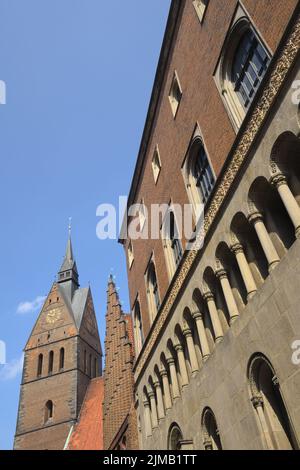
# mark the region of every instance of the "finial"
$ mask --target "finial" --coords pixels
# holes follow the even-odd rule
[[[72,221],[72,217],[69,217],[69,223],[68,228],[69,238],[71,238]]]

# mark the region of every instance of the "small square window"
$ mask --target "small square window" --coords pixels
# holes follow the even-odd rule
[[[174,119],[177,113],[178,109],[182,96],[182,90],[179,81],[177,73],[175,71],[174,76],[172,82],[171,89],[170,87],[169,99]]]
[[[203,21],[204,15],[207,7],[208,1],[209,0],[194,0],[193,3],[195,9],[197,14],[200,21],[201,22]]]
[[[130,241],[128,245],[128,262],[129,268],[130,270],[133,263],[134,259],[134,257],[132,241]]]
[[[152,167],[154,179],[154,180],[156,184],[161,170],[161,162],[160,158],[159,151],[158,147],[156,147],[152,160]]]

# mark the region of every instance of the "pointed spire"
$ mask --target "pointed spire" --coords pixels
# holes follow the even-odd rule
[[[79,287],[78,278],[78,273],[76,263],[74,258],[71,237],[71,217],[69,220],[68,234],[68,238],[66,250],[63,262],[60,269],[58,273],[58,283],[63,284],[67,291],[69,292],[69,296],[72,298],[74,291]]]

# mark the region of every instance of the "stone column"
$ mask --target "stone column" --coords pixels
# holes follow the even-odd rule
[[[257,212],[251,214],[248,218],[253,225],[258,237],[265,255],[268,262],[269,270],[270,271],[275,268],[278,263],[279,263],[280,259],[268,232],[263,221],[263,217],[261,213]]]
[[[277,174],[271,178],[271,183],[275,186],[284,205],[286,209],[295,228],[295,234],[298,239],[300,236],[300,208],[287,183],[285,176],[282,174]]]
[[[238,318],[239,314],[238,308],[235,300],[229,280],[225,269],[219,269],[216,273],[217,278],[221,281],[220,282],[226,303],[230,318],[230,324],[231,324]]]
[[[172,390],[173,398],[175,399],[179,397],[180,397],[179,385],[178,380],[176,368],[174,359],[173,358],[169,358],[168,357],[167,362],[169,366],[171,381],[172,386]]]
[[[153,429],[158,427],[158,419],[156,403],[155,396],[154,392],[152,390],[148,392],[148,393],[150,400],[151,413],[152,427]]]
[[[203,294],[203,298],[207,303],[208,308],[213,327],[215,338],[216,343],[220,342],[223,338],[223,332],[217,309],[215,302],[213,293],[211,292],[207,292]]]
[[[263,400],[262,398],[259,394],[258,396],[254,396],[251,400],[254,407],[256,411],[261,428],[261,431],[265,441],[266,448],[269,450],[273,450],[274,448],[272,440],[269,431],[264,412],[263,405]]]
[[[157,380],[154,384],[156,394],[157,404],[157,408],[158,420],[164,419],[165,415],[162,392],[160,382],[158,381]]]
[[[242,245],[238,243],[236,243],[231,246],[231,249],[235,256],[246,288],[247,294],[248,301],[257,291],[257,287],[247,260]]]
[[[169,381],[167,372],[165,369],[161,369],[163,370],[160,370],[160,375],[162,379],[163,385],[163,389],[165,408],[166,410],[171,408],[172,406],[171,394],[170,389]]]
[[[185,386],[189,384],[188,376],[185,359],[183,349],[181,345],[182,344],[178,344],[174,346],[177,353],[179,368],[181,378],[182,386]]]
[[[143,402],[144,408],[144,414],[145,428],[146,436],[149,437],[152,435],[152,427],[151,418],[150,405],[148,400],[146,399],[145,398]]]
[[[195,347],[193,338],[191,330],[187,328],[183,330],[183,334],[185,337],[189,354],[191,368],[192,372],[195,372],[199,370],[198,362]]]
[[[210,355],[210,351],[204,324],[203,319],[201,312],[197,311],[192,314],[192,315],[196,323],[202,353],[202,357],[203,361],[207,360],[207,359]]]

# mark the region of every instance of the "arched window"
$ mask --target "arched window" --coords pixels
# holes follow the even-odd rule
[[[206,408],[203,413],[202,418],[202,427],[204,442],[204,446],[205,450],[222,450],[221,440],[220,437],[219,432],[214,414],[210,408]]]
[[[151,320],[153,321],[159,309],[160,305],[160,301],[158,287],[157,278],[154,264],[155,263],[151,262],[148,269],[147,276],[147,287],[148,301],[150,313]]]
[[[231,119],[237,131],[240,126],[250,105],[253,100],[268,67],[270,60],[270,56],[254,28],[245,14],[241,7],[239,7],[236,16],[233,27],[229,33],[220,57],[216,76],[218,85]]]
[[[140,305],[138,301],[136,301],[134,308],[134,332],[135,342],[136,354],[138,355],[142,348],[144,341],[143,331],[142,326],[142,320],[141,316]]]
[[[40,377],[42,375],[43,361],[43,354],[39,354],[38,359],[37,376],[38,377]]]
[[[65,356],[65,352],[64,348],[61,348],[60,351],[60,356],[59,369],[62,370],[64,369],[64,362]]]
[[[201,211],[201,205],[206,203],[213,189],[215,182],[215,176],[208,158],[201,137],[196,137],[192,142],[189,150],[185,165],[186,185],[190,201],[193,206],[195,214],[199,217],[199,208]]]
[[[164,220],[162,232],[163,234],[163,242],[165,253],[166,261],[170,279],[171,279],[182,257],[182,247],[180,237],[180,235],[178,231],[174,213],[172,210],[169,210],[166,215]]]
[[[54,356],[54,352],[52,351],[50,351],[49,355],[48,372],[50,374],[54,373],[53,372]]]
[[[54,411],[53,402],[50,400],[46,402],[45,408],[45,412],[44,421],[46,424],[49,420],[53,419],[53,409]]]
[[[281,393],[279,380],[271,364],[263,354],[255,354],[249,362],[248,373],[249,383],[250,387],[251,401],[254,408],[257,422],[264,447],[270,450],[283,450],[300,449],[295,435],[294,430],[290,419]]]
[[[183,436],[180,428],[176,423],[172,424],[169,431],[168,442],[168,450],[181,450],[181,443],[183,439]]]
[[[246,109],[248,108],[254,97],[257,89],[265,73],[269,62],[269,58],[266,51],[250,27],[244,33],[239,41],[233,58],[231,74],[231,78],[234,90],[237,94],[242,105]]]

